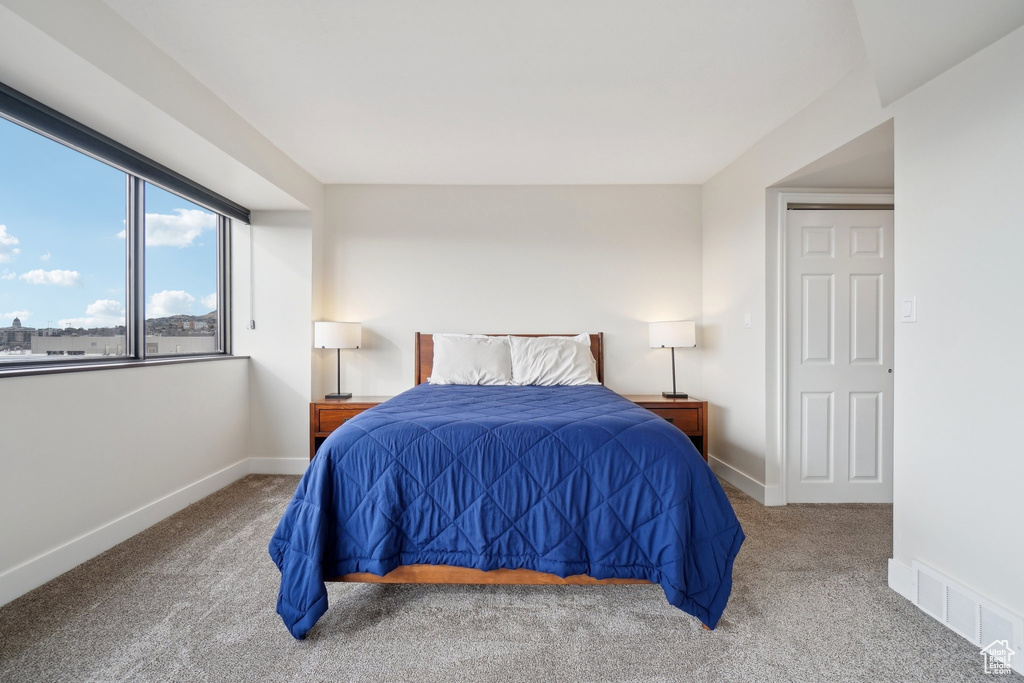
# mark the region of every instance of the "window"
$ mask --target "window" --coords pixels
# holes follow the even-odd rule
[[[230,217],[248,221],[248,211],[0,83],[0,296],[0,373],[38,365],[141,360],[151,357],[227,354],[229,350],[227,273]]]
[[[125,355],[126,264],[124,238],[126,174],[107,165],[6,120],[0,118],[0,148],[5,162],[0,165],[0,364],[58,360],[69,355]]]
[[[218,215],[178,196],[146,183],[145,190],[145,318],[147,354],[154,356],[217,353],[218,307]]]

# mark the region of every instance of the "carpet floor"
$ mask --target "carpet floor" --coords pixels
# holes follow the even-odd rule
[[[25,681],[663,681],[987,681],[977,649],[919,611],[887,587],[886,568],[891,549],[891,505],[854,505],[763,507],[735,489],[726,487],[748,537],[735,564],[733,595],[717,630],[703,631],[697,621],[667,604],[660,587],[644,585],[595,587],[330,585],[330,609],[303,641],[293,640],[274,611],[280,575],[267,554],[266,545],[297,483],[298,477],[250,475],[0,609],[0,681]]]

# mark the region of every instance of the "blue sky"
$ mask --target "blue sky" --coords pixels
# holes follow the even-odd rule
[[[0,327],[8,326],[16,314],[26,326],[39,327],[71,325],[88,327],[123,324],[125,297],[125,174],[0,117]],[[216,290],[216,218],[211,212],[159,188],[147,184],[146,199],[147,229],[146,270],[147,318],[179,313],[204,314],[215,308],[212,297]]]

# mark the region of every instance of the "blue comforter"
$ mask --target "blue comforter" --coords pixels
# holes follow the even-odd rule
[[[730,595],[732,565],[745,536],[723,490],[688,438],[669,423],[602,386],[564,387],[518,387],[436,386],[423,384],[355,417],[331,434],[309,466],[270,543],[269,552],[283,575],[276,609],[295,638],[302,638],[329,606],[324,580],[353,572],[386,573],[403,564],[442,564],[482,569],[523,568],[565,576],[584,574],[597,578],[640,578],[661,584],[669,602],[714,628]]]

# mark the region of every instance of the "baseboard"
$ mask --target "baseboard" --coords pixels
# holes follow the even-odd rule
[[[766,494],[765,485],[714,456],[709,454],[708,463],[716,475],[739,489],[762,504],[765,504]]]
[[[906,566],[892,558],[888,559],[888,585],[893,590],[909,601],[914,602],[914,596],[913,573],[910,567]]]
[[[765,485],[764,504],[766,506],[783,506],[787,504],[783,496],[782,487],[777,485]]]
[[[310,463],[309,458],[249,458],[249,473],[256,474],[291,475],[300,475],[304,474]]]
[[[238,462],[178,490],[49,551],[27,561],[0,574],[0,607],[135,535],[193,503],[213,493],[250,473],[250,464],[248,459]]]
[[[955,579],[918,560],[913,560],[910,567],[889,558],[888,586],[918,608],[925,615],[939,622],[978,648],[980,669],[983,663],[981,656],[991,646],[999,644],[1012,651],[1008,664],[1015,671],[1024,674],[1024,618]]]

